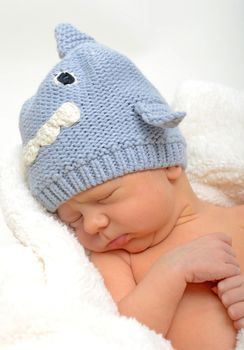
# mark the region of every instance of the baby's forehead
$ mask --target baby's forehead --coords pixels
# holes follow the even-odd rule
[[[102,192],[109,191],[113,189],[118,186],[121,182],[121,178],[125,176],[122,176],[122,177],[109,180],[105,182],[90,188],[84,191],[82,191],[72,197],[72,199],[78,199],[93,196],[99,195]]]
[[[122,187],[132,183],[138,182],[142,179],[147,179],[150,177],[152,180],[152,176],[160,169],[150,169],[152,170],[147,170],[138,172],[130,173],[124,175],[107,181],[103,183],[90,188],[87,190],[80,192],[71,198],[74,199],[82,199],[86,197],[94,196],[95,197],[107,191],[111,191],[119,187]]]

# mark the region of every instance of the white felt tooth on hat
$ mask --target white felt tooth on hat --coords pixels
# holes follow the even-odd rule
[[[40,128],[36,134],[25,146],[23,150],[23,157],[25,166],[30,166],[35,160],[38,155],[40,148],[44,146],[50,145],[55,142],[61,131],[61,127],[66,127],[66,128],[70,127],[77,122],[80,118],[80,111],[79,107],[75,104],[71,102],[66,102],[61,105],[53,114],[45,124]]]
[[[86,34],[81,32],[75,28],[75,27],[68,23],[62,23],[55,27],[55,35],[57,43],[57,47],[60,59],[61,58],[63,58],[68,52],[82,43],[95,41],[92,37]]]
[[[172,112],[169,108],[167,104],[164,104],[160,102],[158,102],[138,101],[135,106],[135,110],[142,118],[145,122],[149,124],[157,127],[166,128],[173,128],[175,127],[182,121],[186,114],[185,112]]]

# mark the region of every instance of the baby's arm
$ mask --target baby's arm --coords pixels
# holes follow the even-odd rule
[[[96,266],[103,276],[105,284],[117,304],[119,312],[124,315],[130,317],[134,317],[140,322],[160,333],[166,335],[176,310],[178,304],[181,299],[185,289],[186,283],[180,267],[173,264],[162,263],[154,264],[153,266],[140,283],[136,284],[131,268],[127,261],[123,259],[122,255],[115,252],[107,252],[105,253],[92,253],[91,260]]]
[[[105,253],[92,253],[92,260],[98,268],[103,276],[105,283],[117,305],[121,314],[137,318],[137,320],[158,332],[166,335],[179,303],[184,293],[187,283],[198,283],[209,281],[218,280],[235,275],[239,273],[239,269],[231,247],[231,240],[227,235],[220,233],[215,233],[204,236],[177,248],[162,256],[153,264],[149,271],[140,282],[136,284],[130,264],[115,253],[111,252]]]
[[[218,283],[216,292],[224,305],[227,309],[228,313],[230,317],[234,322],[234,327],[238,330],[244,327],[244,274],[239,275],[227,278]]]

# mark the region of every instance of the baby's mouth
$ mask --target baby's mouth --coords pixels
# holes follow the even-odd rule
[[[129,235],[127,234],[123,234],[119,236],[118,237],[111,241],[107,244],[106,248],[113,249],[118,249],[120,248],[127,243],[129,239]]]

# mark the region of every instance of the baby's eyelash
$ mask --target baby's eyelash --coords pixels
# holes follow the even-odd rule
[[[114,191],[112,192],[106,196],[98,200],[98,202],[105,200],[112,196],[112,194],[116,191]]]
[[[82,215],[80,215],[79,218],[71,222],[69,222],[70,227],[72,225],[73,225],[82,218]]]

